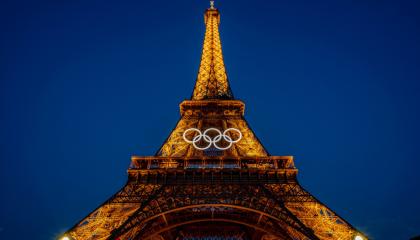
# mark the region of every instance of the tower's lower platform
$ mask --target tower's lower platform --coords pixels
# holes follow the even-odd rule
[[[311,195],[299,185],[296,178],[297,170],[294,166],[292,157],[237,158],[239,159],[209,158],[194,159],[151,157],[133,157],[127,185],[65,234],[74,239],[182,239],[236,239],[353,239],[358,234],[355,229]]]

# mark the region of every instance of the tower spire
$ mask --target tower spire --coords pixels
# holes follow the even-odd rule
[[[210,7],[205,11],[204,16],[205,24],[206,28],[200,65],[194,90],[191,98],[192,100],[215,99],[233,99],[233,95],[230,88],[224,63],[221,44],[219,31],[220,17],[220,13],[214,6],[214,1],[210,1]]]
[[[214,9],[214,1],[210,1],[210,9]]]

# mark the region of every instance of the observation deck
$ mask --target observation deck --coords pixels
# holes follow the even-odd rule
[[[128,168],[129,179],[142,183],[173,184],[210,183],[236,183],[243,182],[268,183],[295,182],[297,173],[292,156],[279,156],[257,157],[253,158],[249,157],[244,158],[208,157],[195,158],[175,157],[139,156],[133,156],[129,170]]]

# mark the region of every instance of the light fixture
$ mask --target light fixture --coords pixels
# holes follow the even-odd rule
[[[354,239],[355,240],[363,240],[364,238],[362,236],[358,235],[356,235]]]
[[[71,239],[67,236],[65,236],[60,239],[61,240],[69,240]],[[358,239],[357,238],[357,240],[358,240]]]

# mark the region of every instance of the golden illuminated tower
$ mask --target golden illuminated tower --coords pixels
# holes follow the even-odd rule
[[[204,19],[206,28],[200,66],[194,90],[190,100],[183,101],[180,105],[181,118],[164,143],[154,156],[141,157],[133,156],[128,172],[128,181],[122,189],[65,233],[61,239],[87,240],[100,239],[208,239],[212,237],[219,239],[257,239],[270,240],[321,239],[362,240],[367,238],[299,185],[297,178],[297,171],[291,156],[270,156],[244,119],[245,104],[241,101],[235,100],[229,85],[224,63],[219,33],[220,13],[212,4],[205,12]]]

